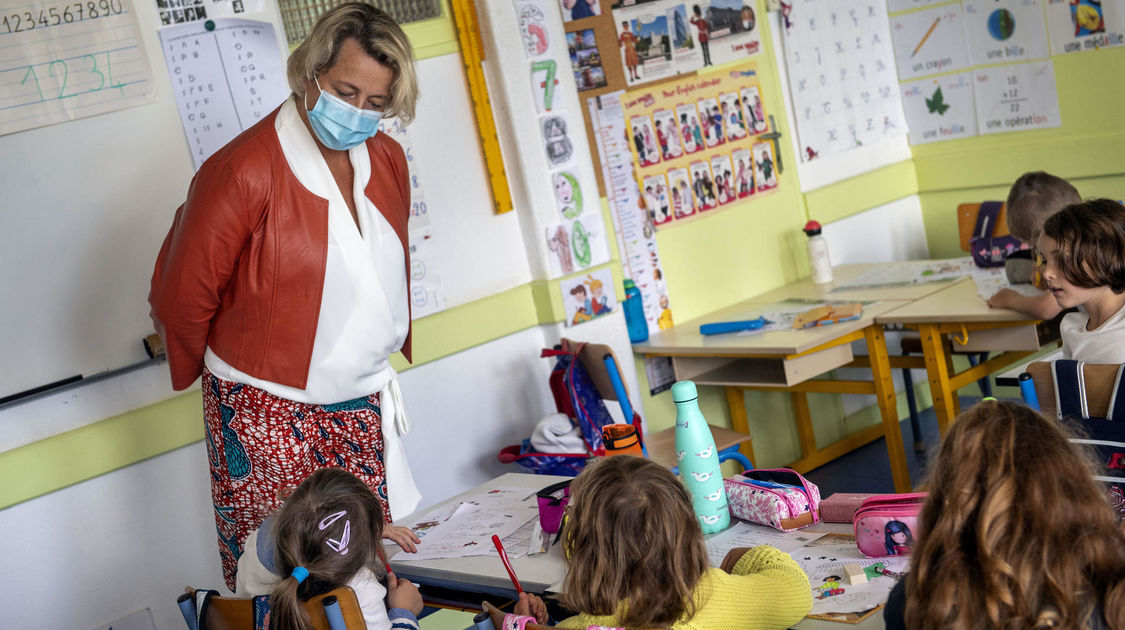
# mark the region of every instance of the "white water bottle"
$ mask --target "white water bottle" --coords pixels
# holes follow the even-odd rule
[[[804,232],[808,236],[807,249],[812,272],[812,281],[818,285],[833,282],[833,276],[827,240],[821,235],[822,227],[817,221],[811,220],[804,226]]]

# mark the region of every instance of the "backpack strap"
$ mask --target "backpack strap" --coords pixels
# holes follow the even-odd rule
[[[988,238],[993,236],[999,213],[1003,205],[1003,202],[991,201],[986,201],[981,203],[976,219],[973,235],[976,238]]]
[[[1085,362],[1066,359],[1052,361],[1052,372],[1055,383],[1055,396],[1057,419],[1072,418],[1088,419],[1089,415],[1083,373],[1083,367]]]
[[[1125,388],[1122,387],[1122,383],[1125,378],[1125,364],[1122,364],[1118,369],[1116,380],[1109,403],[1109,410],[1107,419],[1119,422],[1125,422]]]
[[[254,630],[269,630],[269,614],[270,608],[269,595],[260,595],[252,598],[253,614]]]

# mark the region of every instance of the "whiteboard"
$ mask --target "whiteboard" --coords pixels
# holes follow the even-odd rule
[[[0,397],[77,375],[119,368],[146,358],[141,339],[152,332],[147,296],[154,260],[178,205],[182,203],[194,171],[158,41],[155,2],[137,2],[137,13],[157,93],[156,103],[0,137],[0,165],[5,193],[0,213],[0,284],[4,306],[0,311]],[[421,61],[418,66],[422,93],[416,122],[410,127],[426,181],[426,201],[435,208],[432,230],[444,245],[441,260],[433,261],[445,288],[446,306],[454,306],[531,281],[516,214],[494,216],[458,54]],[[267,14],[247,14],[246,18],[270,21],[285,41],[275,7],[271,2]]]

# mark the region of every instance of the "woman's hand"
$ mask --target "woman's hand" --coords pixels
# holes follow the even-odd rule
[[[545,603],[541,598],[535,595],[526,593],[519,593],[519,600],[516,604],[513,611],[516,615],[529,616],[533,616],[539,624],[545,624],[548,620],[548,615]]]
[[[402,550],[408,553],[417,553],[416,543],[420,543],[420,539],[409,528],[391,525],[384,525],[382,539],[390,540],[397,544]]]
[[[751,549],[748,547],[733,548],[728,552],[721,565],[721,570],[728,573],[732,573],[735,566],[745,553]]]
[[[423,601],[417,587],[408,580],[396,577],[393,572],[388,572],[387,577],[387,602],[388,608],[400,608],[410,611],[417,617],[423,609]]]

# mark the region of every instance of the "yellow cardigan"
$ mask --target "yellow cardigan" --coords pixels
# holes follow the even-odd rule
[[[807,577],[798,564],[787,554],[767,545],[761,545],[748,550],[734,567],[732,575],[711,567],[702,576],[693,593],[695,613],[692,617],[678,621],[672,627],[677,630],[736,628],[743,630],[765,630],[789,628],[808,613],[812,605],[811,587]],[[590,625],[619,626],[614,615],[594,615],[580,614],[560,622],[557,627],[570,628],[585,628]]]

